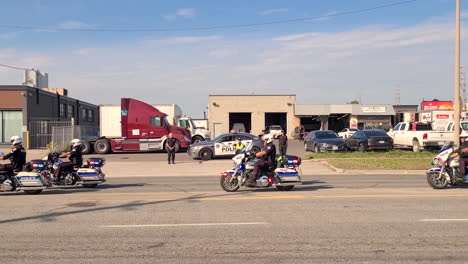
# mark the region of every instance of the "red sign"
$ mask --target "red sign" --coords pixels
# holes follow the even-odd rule
[[[436,117],[438,119],[449,119],[449,115],[443,114],[437,114]]]
[[[421,104],[421,110],[454,110],[453,106],[453,102],[449,101],[423,101]]]

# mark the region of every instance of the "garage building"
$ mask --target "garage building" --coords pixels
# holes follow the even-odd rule
[[[298,123],[304,126],[306,131],[319,130],[332,130],[338,132],[345,128],[372,129],[388,129],[392,127],[392,119],[394,119],[395,113],[393,106],[385,104],[374,104],[370,105],[358,104],[305,104],[301,105],[296,105],[295,114],[298,119]]]
[[[295,110],[296,95],[210,95],[208,100],[209,124],[209,128],[212,137],[234,130],[250,133],[255,135],[260,133],[266,127],[272,125],[280,125],[286,131],[293,131],[295,126]]]

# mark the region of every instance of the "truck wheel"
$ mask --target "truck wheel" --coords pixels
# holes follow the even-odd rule
[[[212,151],[209,149],[203,149],[201,150],[199,155],[202,160],[208,160],[212,159],[213,155]]]
[[[106,139],[100,139],[96,141],[94,145],[94,149],[97,154],[105,154],[110,153],[111,150],[109,141]]]
[[[205,141],[205,139],[203,137],[199,136],[194,136],[192,139],[192,144],[195,143],[203,141]]]
[[[83,140],[82,143],[82,153],[85,154],[91,154],[93,152],[92,147],[89,141],[85,140]]]
[[[180,148],[179,142],[177,140],[175,144],[174,148],[175,146],[175,151],[176,153],[179,152]],[[169,149],[166,145],[166,140],[164,143],[164,150],[167,152],[169,152]]]
[[[416,140],[414,140],[413,143],[413,152],[419,152],[421,151],[421,147],[419,142]]]

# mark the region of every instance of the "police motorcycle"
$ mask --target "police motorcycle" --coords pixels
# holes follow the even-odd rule
[[[459,184],[468,184],[468,170],[466,167],[465,163],[468,163],[468,159],[462,159],[462,163],[465,168],[462,171],[460,168],[460,157],[449,157],[456,151],[453,145],[453,142],[446,142],[440,151],[434,158],[431,164],[436,167],[429,169],[426,173],[427,177],[427,181],[430,186],[435,189],[445,189],[449,185],[453,186]],[[461,174],[464,170],[465,175]]]
[[[0,192],[16,192],[23,191],[28,194],[39,194],[45,189],[51,186],[48,181],[45,175],[36,170],[32,171],[25,171],[15,172],[12,164],[0,164]],[[22,138],[17,136],[12,138],[12,143],[14,141],[22,143]],[[1,152],[0,156],[5,156]]]
[[[234,192],[243,186],[250,188],[270,188],[275,187],[281,191],[289,191],[293,189],[295,185],[299,185],[302,184],[299,168],[301,161],[300,157],[288,155],[284,157],[278,156],[277,161],[277,166],[274,168],[269,168],[259,171],[256,181],[254,186],[248,184],[248,180],[252,175],[256,163],[260,161],[255,155],[254,151],[249,150],[245,151],[242,151],[232,158],[234,164],[234,168],[224,171],[221,175],[220,180],[220,184],[223,190],[227,192]]]
[[[60,182],[56,177],[56,172],[64,161],[59,158],[61,154],[54,152],[47,154],[49,155],[43,159],[48,161],[51,165],[48,169],[53,178],[54,185],[76,185],[80,184],[86,188],[94,188],[103,183],[106,182],[105,174],[102,170],[102,168],[105,164],[105,159],[101,158],[96,158],[94,157],[87,159],[86,165],[79,168],[73,166],[66,167],[61,170],[61,178]]]

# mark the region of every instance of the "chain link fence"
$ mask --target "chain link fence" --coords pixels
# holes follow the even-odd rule
[[[41,121],[33,121],[29,123],[30,143],[29,147],[32,149],[47,149],[55,151],[63,151],[68,149],[70,145],[70,141],[74,138],[85,139],[99,138],[99,128],[91,126],[73,126],[71,121],[56,121],[45,120]]]

